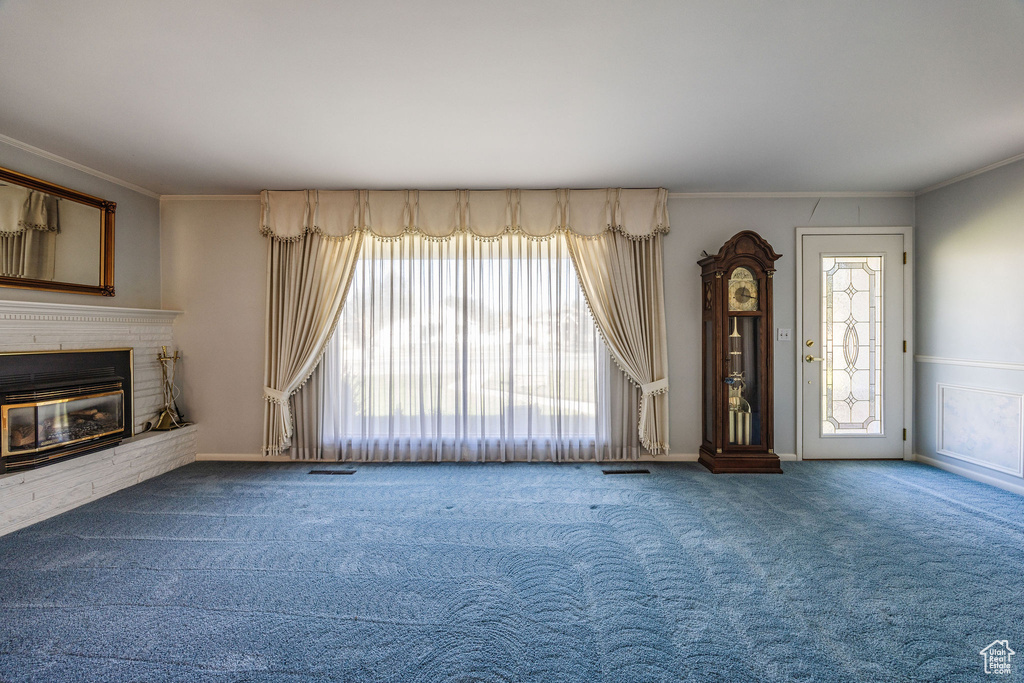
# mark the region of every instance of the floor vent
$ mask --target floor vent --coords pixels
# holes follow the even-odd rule
[[[356,473],[356,470],[328,470],[316,469],[311,471],[307,474],[314,475],[352,475]]]
[[[632,469],[610,470],[604,470],[603,468],[602,473],[606,475],[633,474],[649,474],[650,471],[646,469]]]

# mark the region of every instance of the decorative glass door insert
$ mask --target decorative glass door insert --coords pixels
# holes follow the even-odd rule
[[[872,436],[884,434],[883,407],[883,255],[849,256],[851,255],[821,257],[822,287],[822,411],[821,436]]]

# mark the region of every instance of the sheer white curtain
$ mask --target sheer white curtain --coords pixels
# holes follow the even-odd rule
[[[464,234],[438,240],[414,234],[391,240],[365,239],[345,306],[322,366],[321,457],[328,459],[404,461],[423,460],[586,460],[636,456],[638,449],[628,443],[612,446],[613,412],[635,414],[635,404],[620,372],[612,368],[577,280],[563,235],[539,240],[516,234],[487,240]],[[633,430],[617,428],[619,438]]]

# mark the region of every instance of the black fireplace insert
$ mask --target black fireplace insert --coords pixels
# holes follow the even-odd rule
[[[14,354],[2,354],[0,362],[0,473],[30,468],[114,446],[132,433],[132,349]]]

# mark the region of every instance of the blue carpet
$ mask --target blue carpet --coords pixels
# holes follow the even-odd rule
[[[0,681],[19,681],[397,681],[985,681],[980,650],[995,639],[1007,639],[1024,663],[1024,498],[924,466],[907,463],[784,463],[785,475],[712,475],[696,465],[651,465],[651,475],[603,476],[597,465],[357,465],[353,476],[314,476],[302,465],[196,463],[0,539]],[[998,680],[1021,680],[1020,670]]]

